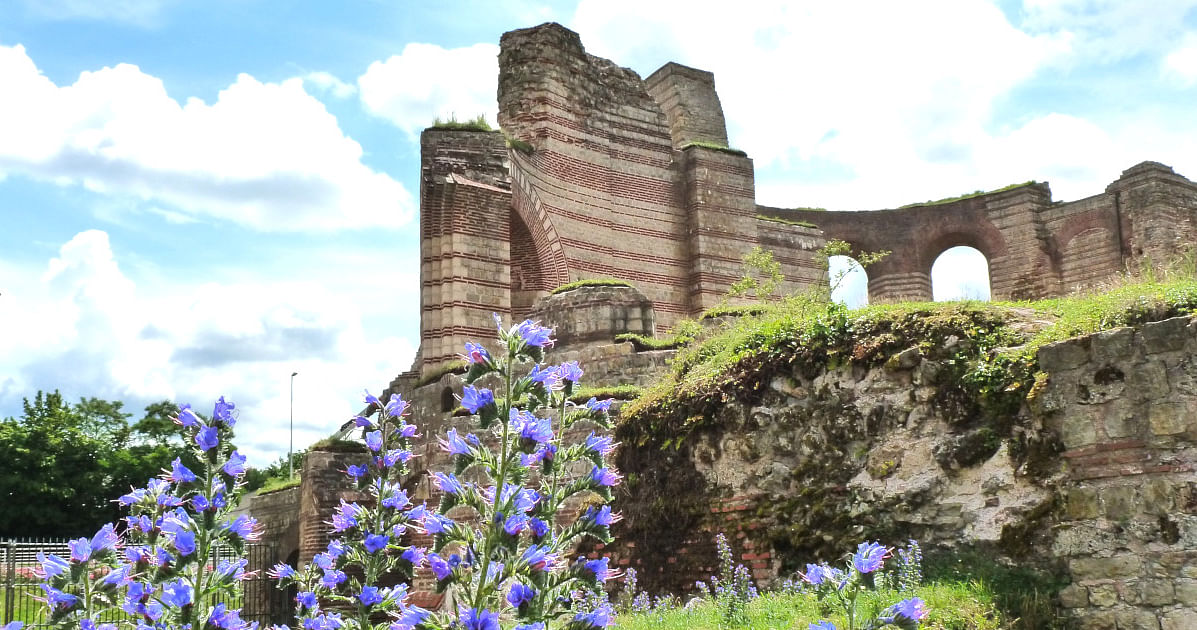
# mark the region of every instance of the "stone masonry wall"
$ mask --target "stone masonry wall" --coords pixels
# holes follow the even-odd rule
[[[1085,628],[1171,630],[1197,628],[1197,473],[1197,319],[1177,318],[1133,328],[1123,328],[1046,347],[1040,354],[1041,366],[1050,376],[1038,399],[1048,427],[1058,433],[1065,448],[1066,474],[1060,485],[1062,507],[1054,526],[1051,554],[1065,560],[1073,583],[1061,593],[1061,604],[1072,609]]]
[[[762,583],[805,561],[837,559],[855,540],[881,538],[890,544],[914,537],[930,548],[982,550],[987,556],[1063,573],[1073,582],[1059,594],[1059,602],[1083,629],[1177,630],[1197,627],[1197,329],[1197,318],[1186,317],[1101,333],[1046,346],[1038,359],[1047,376],[1013,417],[985,420],[952,403],[945,359],[959,339],[945,339],[941,348],[912,348],[873,368],[844,365],[812,377],[797,372],[773,379],[758,405],[729,402],[712,413],[718,428],[695,430],[681,445],[647,453],[623,450],[620,461],[629,479],[617,503],[626,516],[613,547],[592,549],[622,566],[636,567],[650,587],[684,591],[711,573],[714,556],[711,540],[719,530],[728,533],[738,556]],[[666,487],[689,493],[666,517],[654,509]],[[651,522],[668,517],[669,528],[654,535]],[[661,477],[685,480],[673,486],[653,482]],[[1062,453],[1035,446],[1061,444]]]

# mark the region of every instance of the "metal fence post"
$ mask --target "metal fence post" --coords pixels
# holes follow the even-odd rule
[[[15,573],[16,569],[15,546],[15,540],[9,539],[6,545],[6,568],[4,608],[3,623],[7,624],[13,621],[15,604],[14,600],[15,594]]]

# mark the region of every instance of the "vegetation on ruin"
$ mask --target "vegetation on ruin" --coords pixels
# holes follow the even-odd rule
[[[459,360],[455,360],[446,363],[434,369],[428,373],[420,377],[415,384],[417,388],[440,380],[445,374],[464,374],[467,368],[465,361]]]
[[[492,127],[486,120],[484,115],[479,115],[472,119],[462,121],[458,121],[455,115],[451,115],[448,120],[443,120],[439,117],[435,118],[429,129],[486,132],[493,131]]]
[[[625,384],[623,385],[589,387],[585,386],[579,388],[567,399],[574,404],[583,404],[593,397],[597,399],[632,400],[643,394],[644,388],[636,385]]]
[[[576,289],[586,287],[634,287],[634,285],[628,281],[612,278],[593,278],[574,281],[559,286],[553,289],[548,294],[555,295]]]
[[[301,483],[301,478],[297,472],[292,478],[282,477],[270,477],[266,481],[257,491],[259,495],[291,488],[298,487]]]
[[[720,305],[709,309],[705,311],[699,316],[699,320],[703,320],[714,319],[722,317],[738,317],[758,315],[762,314],[765,310],[764,306],[760,304],[746,304],[744,305]]]
[[[742,157],[747,157],[747,152],[721,144],[712,142],[695,140],[685,144],[680,148],[683,150],[693,147],[705,148]]]
[[[506,147],[527,154],[533,153],[534,149],[533,145],[526,141],[505,134]]]
[[[986,195],[1003,192],[1040,183],[1034,180],[1029,180],[1024,182],[1011,184],[1003,187],[987,191],[983,190],[978,190],[957,196],[922,202],[910,203],[899,207],[898,209],[902,209],[914,207],[941,205]]]
[[[781,224],[811,228],[817,228],[817,225],[807,221],[797,220],[762,214],[754,215],[757,219]]]
[[[821,619],[830,619],[838,628],[845,627],[841,616],[822,616],[816,596],[809,593],[767,593],[747,604],[740,623],[727,623],[718,605],[712,602],[704,602],[695,606],[625,614],[617,617],[615,627],[619,630],[721,630],[732,628],[759,630],[783,630],[803,628]],[[928,604],[929,615],[923,622],[923,627],[968,630],[994,630],[1010,627],[1007,619],[994,604],[995,596],[986,583],[963,581],[928,584],[918,589],[915,593]],[[882,607],[895,599],[895,593],[891,591],[868,592],[862,604],[869,609]]]

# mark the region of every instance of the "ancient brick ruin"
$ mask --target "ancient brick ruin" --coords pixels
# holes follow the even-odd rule
[[[827,281],[815,254],[829,239],[845,239],[858,251],[889,250],[893,253],[868,271],[870,299],[931,299],[930,268],[939,253],[956,245],[973,246],[987,256],[994,299],[1048,297],[1091,285],[1143,260],[1165,261],[1196,241],[1197,185],[1160,164],[1146,161],[1127,170],[1102,193],[1075,202],[1054,202],[1045,182],[942,203],[856,213],[760,207],[755,200],[752,160],[727,146],[726,129],[712,74],[670,63],[646,78],[585,52],[577,34],[553,23],[504,34],[500,56],[499,133],[428,128],[421,137],[421,345],[414,365],[386,389],[413,401],[413,418],[428,438],[417,459],[424,472],[447,464],[433,437],[452,425],[467,430],[471,418],[453,417],[461,379],[440,372],[470,342],[494,339],[493,312],[509,321],[531,316],[559,329],[552,361],[580,360],[586,385],[651,384],[674,351],[637,352],[632,344],[613,342],[619,332],[653,333],[720,303],[742,271],[742,257],[756,245],[772,252],[786,277],[785,293]],[[763,582],[779,575],[780,553],[753,536],[762,507],[796,491],[790,472],[805,464],[801,441],[824,423],[855,441],[858,433],[889,461],[849,461],[835,490],[903,508],[885,513],[899,528],[944,545],[996,544],[1025,533],[1027,552],[1061,565],[1074,582],[1059,599],[1090,627],[1192,627],[1197,599],[1197,515],[1195,467],[1197,326],[1186,318],[1045,347],[1039,359],[1049,378],[1036,407],[1024,406],[1017,415],[1058,436],[1064,449],[1053,461],[1065,471],[1049,479],[1028,477],[1011,463],[1006,446],[964,466],[939,463],[932,452],[964,422],[936,408],[931,373],[939,364],[917,352],[881,369],[832,368],[813,379],[774,380],[756,408],[730,403],[721,412],[737,430],[703,434],[660,466],[679,465],[695,477],[708,518],[676,531],[672,543],[650,555],[629,535],[608,550],[618,565],[639,567],[648,585],[680,591],[713,569],[712,530],[731,532],[741,558]],[[322,525],[338,501],[361,499],[341,483],[339,470],[363,454],[314,452],[305,461],[303,490],[261,499],[251,508],[265,521],[275,520],[284,546],[305,562],[326,543]],[[572,280],[603,277],[630,281],[635,287],[585,288],[549,296],[551,290]],[[629,509],[650,499],[627,487],[618,500]],[[413,496],[432,500],[432,489],[416,475]],[[426,605],[436,604],[425,579],[414,585]],[[843,413],[806,418],[827,404]]]
[[[724,300],[730,285],[742,275],[742,256],[757,245],[773,253],[787,279],[783,293],[827,281],[814,256],[827,239],[844,239],[857,250],[893,252],[868,272],[871,300],[931,299],[930,267],[940,252],[957,245],[973,246],[988,258],[993,299],[1030,299],[1062,294],[1103,279],[1144,257],[1163,261],[1194,240],[1197,185],[1161,164],[1146,162],[1128,169],[1102,193],[1070,203],[1052,201],[1048,183],[1035,183],[952,202],[864,212],[794,210],[757,205],[752,160],[729,145],[713,74],[670,62],[643,80],[630,70],[586,53],[577,34],[554,23],[505,33],[501,41],[498,99],[501,133],[427,129],[421,138],[421,351],[409,379],[452,361],[466,339],[490,336],[492,312],[517,320],[527,316],[537,300],[565,282],[603,276],[631,281],[652,302],[657,326],[668,330],[679,318],[696,315]]]

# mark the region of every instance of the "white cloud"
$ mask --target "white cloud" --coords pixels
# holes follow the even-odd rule
[[[410,363],[415,350],[407,340],[394,336],[369,340],[361,327],[362,314],[348,295],[333,292],[341,287],[313,272],[311,281],[279,283],[251,279],[232,284],[172,282],[169,286],[139,286],[121,268],[104,231],[90,230],[76,234],[40,272],[0,264],[0,328],[9,332],[0,339],[0,394],[0,408],[19,413],[20,396],[29,396],[38,388],[60,388],[67,397],[91,396],[126,401],[128,409],[137,414],[146,403],[167,398],[204,407],[223,394],[238,403],[241,411],[237,442],[257,465],[265,465],[287,450],[290,372],[297,371],[295,395],[295,444],[298,449],[328,435],[361,408],[361,387],[377,389]],[[360,286],[344,288],[351,296]]]
[[[773,194],[769,175],[758,179],[759,199],[764,203],[842,208],[886,206],[938,194],[937,186],[958,195],[959,188],[997,186],[975,167],[977,147],[989,139],[988,127],[994,104],[1068,46],[1065,40],[1049,35],[1031,36],[1013,27],[996,7],[986,2],[951,0],[913,4],[907,3],[772,3],[755,5],[752,12],[713,11],[714,4],[697,3],[680,12],[672,4],[583,0],[573,22],[590,52],[649,71],[670,60],[713,71],[727,120],[731,144],[748,151],[760,170],[798,174],[776,178],[787,199]],[[801,169],[812,164],[839,173],[832,179],[803,175]]]
[[[308,83],[320,90],[330,94],[336,98],[341,99],[349,98],[358,92],[355,85],[347,83],[330,73],[322,71],[307,73],[303,78]]]
[[[1197,0],[1153,0],[1149,5],[1123,0],[1023,0],[1021,26],[1032,33],[1055,33],[1070,39],[1072,55],[1067,59],[1103,62],[1116,62],[1145,53],[1155,53],[1166,49],[1186,31],[1185,19],[1197,6]]]
[[[63,185],[81,184],[92,191],[154,203],[191,218],[214,218],[265,231],[318,230],[401,226],[413,216],[414,201],[401,183],[362,164],[362,146],[342,133],[336,120],[319,101],[304,91],[302,78],[265,84],[243,73],[210,104],[194,98],[180,104],[169,96],[160,80],[126,64],[82,74],[74,84],[60,87],[41,74],[22,46],[0,47],[0,83],[11,96],[0,101],[0,173],[17,173]]]
[[[483,114],[493,126],[497,118],[497,64],[498,46],[482,42],[469,47],[446,49],[433,44],[410,43],[400,53],[384,61],[372,63],[358,79],[362,104],[369,113],[386,119],[414,137],[423,129],[433,123],[433,118],[467,120]]]
[[[165,0],[23,0],[26,11],[42,19],[57,21],[62,20],[94,20],[120,22],[145,27],[155,26],[159,22],[162,10],[169,3]]]
[[[1183,86],[1190,86],[1197,82],[1197,35],[1189,34],[1178,47],[1164,57],[1163,64],[1165,71],[1178,79]]]

